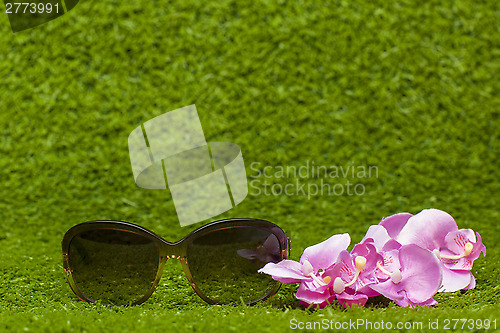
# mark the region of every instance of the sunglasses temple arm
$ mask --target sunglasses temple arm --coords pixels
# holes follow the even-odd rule
[[[287,243],[288,247],[288,252],[287,256],[289,257],[290,256],[291,244],[291,238],[288,236],[286,236],[288,244]]]

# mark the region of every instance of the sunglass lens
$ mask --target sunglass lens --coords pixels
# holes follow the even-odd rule
[[[268,230],[251,227],[234,227],[210,232],[195,238],[188,247],[187,254],[189,269],[197,287],[206,297],[218,303],[252,303],[265,297],[278,284],[268,275],[256,272],[268,262],[278,262],[282,259],[280,243],[277,237]]]
[[[155,243],[150,239],[142,235],[127,231],[108,229],[101,229],[83,232],[74,237],[71,241],[69,249],[69,263],[72,270],[73,279],[80,290],[88,299],[110,305],[127,305],[138,301],[152,290],[158,269],[159,261],[159,251]]]

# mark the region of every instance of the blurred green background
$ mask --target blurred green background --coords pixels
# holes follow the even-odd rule
[[[0,18],[0,315],[0,329],[7,331],[57,332],[78,331],[110,331],[131,332],[167,329],[174,331],[288,331],[291,321],[348,320],[423,322],[425,332],[429,321],[457,318],[498,319],[499,201],[500,13],[497,1],[255,1],[84,1],[64,16],[34,29],[12,34],[4,6]],[[350,232],[353,243],[360,241],[369,226],[394,213],[406,211],[414,214],[425,208],[436,207],[452,214],[460,228],[471,228],[480,233],[489,253],[475,262],[473,272],[477,280],[476,290],[436,295],[440,304],[433,308],[407,309],[375,300],[364,308],[345,310],[337,305],[313,312],[296,305],[294,284],[285,286],[273,299],[253,307],[209,306],[193,293],[178,263],[169,263],[172,273],[164,275],[156,292],[145,304],[131,308],[113,308],[84,304],[72,294],[62,270],[60,241],[67,228],[90,219],[117,219],[136,222],[173,242],[202,224],[180,228],[169,191],[144,190],[135,185],[128,156],[127,137],[140,123],[168,111],[195,103],[208,141],[229,141],[241,146],[249,180],[281,184],[294,183],[294,178],[257,178],[249,165],[299,167],[313,161],[316,165],[377,166],[378,177],[350,180],[364,185],[364,195],[318,196],[255,195],[255,190],[237,207],[215,218],[250,217],[272,220],[288,232],[292,239],[292,258],[297,260],[304,248],[337,233]],[[319,178],[300,179],[305,184],[318,184]],[[350,177],[328,180],[344,184]]]

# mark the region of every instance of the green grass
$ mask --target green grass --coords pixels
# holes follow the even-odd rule
[[[12,34],[5,13],[0,15],[0,277],[0,329],[6,331],[55,332],[81,331],[94,332],[207,331],[276,332],[289,330],[291,318],[299,321],[348,320],[423,322],[425,332],[429,321],[439,320],[442,330],[445,318],[499,319],[499,210],[500,176],[499,169],[500,13],[497,1],[292,1],[168,1],[105,1],[84,1],[63,17],[32,30]],[[473,265],[478,287],[470,291],[436,295],[440,305],[430,308],[407,309],[377,299],[363,308],[345,310],[337,305],[313,312],[297,305],[293,295],[297,286],[287,284],[273,299],[253,307],[209,306],[196,296],[185,279],[179,263],[175,274],[163,277],[158,289],[145,304],[130,308],[112,308],[86,304],[75,298],[64,278],[59,244],[66,229],[85,220],[118,219],[139,223],[170,240],[177,240],[199,225],[180,228],[169,192],[139,189],[133,181],[127,146],[128,134],[141,123],[164,112],[196,103],[207,140],[233,142],[241,146],[249,179],[285,185],[296,179],[257,177],[250,164],[300,166],[312,160],[317,165],[378,166],[378,177],[328,179],[343,184],[348,180],[365,185],[365,195],[319,196],[250,195],[237,207],[217,218],[240,216],[268,219],[282,226],[292,237],[292,259],[298,259],[304,248],[337,233],[350,232],[354,243],[360,241],[369,225],[378,223],[382,217],[404,211],[415,213],[430,206],[450,212],[461,228],[472,228],[482,235],[488,254]],[[299,179],[306,184],[318,184],[319,178]]]

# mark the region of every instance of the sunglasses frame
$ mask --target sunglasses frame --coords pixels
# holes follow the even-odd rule
[[[235,228],[256,228],[266,230],[274,234],[278,239],[280,246],[281,260],[288,259],[290,252],[290,239],[280,227],[270,222],[264,220],[249,218],[234,218],[216,221],[205,225],[195,230],[180,240],[173,243],[165,240],[148,229],[132,223],[122,221],[102,220],[85,222],[74,226],[67,231],[63,238],[62,244],[63,267],[68,282],[72,290],[78,298],[88,303],[95,303],[95,301],[86,297],[79,288],[74,279],[70,265],[69,258],[69,250],[72,238],[85,231],[104,229],[131,232],[149,239],[153,241],[159,250],[159,262],[155,280],[150,290],[140,299],[134,302],[129,305],[137,305],[146,301],[153,293],[157,287],[161,278],[165,264],[168,259],[179,259],[189,283],[198,296],[210,304],[235,304],[233,303],[227,303],[217,302],[205,296],[195,283],[189,268],[189,264],[187,256],[187,250],[190,244],[197,238],[213,231]],[[267,294],[255,300],[245,303],[247,305],[252,305],[256,303],[267,299],[277,293],[281,285],[280,281],[276,281]]]

